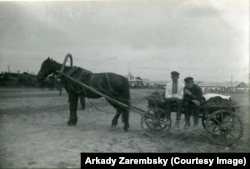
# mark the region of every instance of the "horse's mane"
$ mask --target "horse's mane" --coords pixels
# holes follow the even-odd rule
[[[81,67],[79,68],[81,68],[83,72],[90,74],[94,74],[92,71],[85,69]]]
[[[54,60],[53,59],[53,58],[48,57],[43,63],[47,62],[51,62],[56,64],[60,64]]]

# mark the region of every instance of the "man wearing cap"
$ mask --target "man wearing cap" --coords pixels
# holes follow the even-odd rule
[[[192,77],[188,77],[184,79],[185,83],[183,101],[185,117],[185,124],[184,129],[188,129],[190,126],[190,116],[193,111],[194,119],[194,128],[196,128],[198,124],[199,116],[199,106],[201,103],[202,95],[202,91],[200,87],[198,85],[194,84],[194,81]]]
[[[166,111],[169,119],[171,119],[171,111],[173,103],[175,102],[177,103],[176,126],[178,128],[180,124],[181,111],[182,105],[183,93],[184,85],[183,83],[178,81],[179,77],[179,72],[175,71],[172,71],[171,73],[171,77],[172,81],[171,81],[166,85],[165,96],[165,101]]]

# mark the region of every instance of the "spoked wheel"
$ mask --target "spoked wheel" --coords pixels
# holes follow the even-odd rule
[[[211,141],[217,144],[224,145],[230,145],[234,144],[242,137],[243,133],[243,125],[241,120],[238,115],[233,112],[229,110],[217,110],[209,116],[208,116],[204,122],[205,129],[208,136]]]
[[[141,119],[141,126],[143,130],[144,130],[146,134],[152,137],[162,137],[167,134],[167,130],[168,132],[171,126],[171,119],[167,118],[165,111],[159,108],[152,108],[154,109],[149,109],[148,111],[144,113]]]

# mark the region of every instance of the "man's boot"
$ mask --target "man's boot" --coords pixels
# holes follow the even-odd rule
[[[189,129],[190,125],[190,115],[187,111],[185,114],[185,123],[184,130],[185,130]]]
[[[180,125],[180,120],[177,120],[175,124],[175,128],[179,129]]]

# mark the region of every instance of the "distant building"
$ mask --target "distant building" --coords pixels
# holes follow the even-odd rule
[[[152,81],[150,82],[154,88],[156,88],[165,89],[166,85],[168,82],[169,81]]]
[[[246,83],[242,82],[220,82],[222,83],[216,82],[198,82],[200,83],[196,83],[203,89],[201,90],[205,93],[236,93],[243,92],[249,90],[249,86]]]
[[[142,79],[143,85],[143,86],[149,88],[153,86],[150,84],[150,80],[148,79]]]
[[[243,82],[241,82],[236,86],[235,87],[236,92],[239,91],[245,91],[249,90],[249,86],[245,83]]]
[[[142,78],[133,76],[131,72],[130,71],[126,77],[128,79],[130,87],[135,88],[142,88],[144,85]]]

